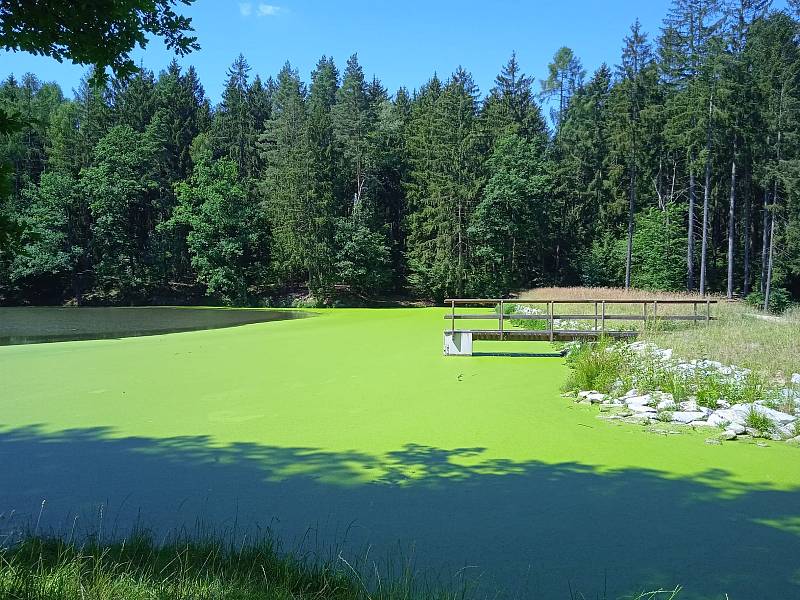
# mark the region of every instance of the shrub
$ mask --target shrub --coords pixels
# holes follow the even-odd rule
[[[766,434],[771,432],[775,429],[775,425],[771,419],[765,415],[759,412],[752,406],[745,419],[745,425],[755,430],[761,434]]]
[[[789,292],[782,288],[774,288],[770,290],[769,311],[778,314],[785,312],[791,305],[791,298]],[[745,302],[749,305],[762,310],[764,304],[764,295],[759,291],[754,291],[745,298]]]
[[[568,354],[568,364],[573,368],[563,387],[564,391],[587,390],[597,390],[604,393],[609,393],[617,380],[623,365],[624,359],[623,353],[614,348],[607,340],[603,339],[597,342],[584,344]]]

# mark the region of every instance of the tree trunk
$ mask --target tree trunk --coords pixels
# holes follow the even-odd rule
[[[631,274],[632,248],[634,225],[635,193],[635,181],[636,177],[635,168],[634,166],[631,171],[630,181],[629,200],[628,226],[627,237],[626,271],[625,274],[625,290],[629,289],[631,284]]]
[[[743,260],[743,289],[742,293],[743,297],[747,297],[751,293],[752,280],[751,263],[752,243],[751,226],[752,228],[751,215],[751,186],[746,184],[745,189],[746,191],[744,209],[743,238],[744,251]],[[748,177],[748,183],[750,183],[750,178]]]
[[[735,156],[731,163],[731,183],[729,209],[728,238],[728,248],[727,291],[727,298],[732,300],[733,294],[734,268],[734,245],[735,223],[736,175],[736,162]],[[734,145],[734,157],[735,155],[735,143]]]
[[[694,222],[695,204],[695,182],[694,167],[692,163],[690,167],[689,192],[688,227],[687,258],[687,290],[691,291],[695,288],[694,273],[694,230],[695,226]],[[693,155],[689,158],[693,162],[694,158]]]
[[[765,312],[769,309],[769,305],[771,289],[771,284],[773,268],[774,247],[775,233],[775,219],[773,214],[771,218],[770,234],[770,238],[766,279],[764,295],[764,303],[763,308]]]
[[[706,158],[705,171],[705,184],[703,206],[701,254],[701,263],[699,289],[700,295],[704,296],[706,292],[707,262],[708,236],[709,201],[710,191],[710,185],[711,165],[710,156]]]
[[[761,270],[760,287],[760,292],[764,295],[766,284],[767,260],[769,244],[770,234],[769,230],[770,226],[769,197],[769,190],[765,185],[763,207],[762,232]]]

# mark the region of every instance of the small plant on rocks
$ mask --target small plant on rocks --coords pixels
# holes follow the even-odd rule
[[[745,425],[763,435],[769,434],[775,430],[775,423],[767,416],[758,411],[752,407],[745,417]]]

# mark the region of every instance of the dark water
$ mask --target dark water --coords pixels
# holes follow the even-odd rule
[[[54,307],[12,307],[0,309],[0,345],[25,344],[77,340],[119,338],[228,327],[256,323],[307,317],[308,313],[286,310],[195,308],[171,307],[85,307],[80,308]]]

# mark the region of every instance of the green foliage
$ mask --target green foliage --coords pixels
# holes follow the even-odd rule
[[[499,137],[486,167],[490,175],[483,196],[472,214],[468,232],[473,244],[472,252],[474,268],[471,278],[471,286],[477,293],[492,296],[502,296],[513,290],[532,283],[542,271],[541,255],[535,250],[544,244],[548,233],[545,215],[545,200],[547,184],[542,147],[515,134]]]
[[[77,271],[87,251],[88,235],[85,222],[87,209],[79,190],[77,182],[68,174],[53,172],[43,174],[38,186],[30,184],[23,191],[22,197],[26,206],[21,215],[23,228],[22,249],[15,256],[10,269],[10,280],[19,286],[29,285],[36,288],[45,298],[58,299],[65,284],[75,287]]]
[[[254,259],[265,259],[266,245],[264,226],[256,206],[250,203],[244,186],[238,179],[237,163],[227,158],[213,160],[208,150],[198,143],[193,154],[194,170],[188,181],[179,183],[176,188],[178,205],[171,220],[164,226],[169,227],[185,226],[188,230],[187,240],[192,266],[196,271],[198,280],[205,285],[210,296],[220,298],[227,303],[246,303],[248,299],[248,282],[258,281],[258,270],[263,263]]]
[[[750,428],[754,429],[761,434],[764,435],[768,434],[775,430],[775,424],[769,417],[758,411],[753,407],[747,414],[745,417],[745,425]]]
[[[563,387],[564,391],[595,390],[608,394],[619,377],[625,359],[621,352],[609,351],[611,347],[611,342],[607,340],[602,340],[596,343],[585,343],[576,350],[572,350],[568,355],[568,364],[571,370]]]
[[[783,288],[774,287],[770,291],[769,311],[778,314],[785,312],[791,306],[792,302],[790,294]],[[764,305],[764,294],[759,291],[754,291],[745,298],[745,302],[749,305],[757,309],[763,309]]]
[[[155,175],[156,149],[147,135],[135,131],[127,126],[121,125],[113,128],[99,141],[95,150],[94,165],[81,174],[80,191],[86,196],[93,221],[92,232],[92,248],[95,264],[95,275],[98,285],[107,294],[119,294],[124,301],[139,299],[148,282],[147,269],[149,232],[142,217],[148,214],[152,195],[158,190]]]
[[[105,67],[111,67],[117,77],[126,77],[138,69],[128,54],[137,47],[144,48],[147,44],[149,35],[163,37],[167,47],[182,55],[199,48],[195,37],[185,35],[192,30],[190,19],[176,13],[173,8],[179,0],[128,0],[121,2],[117,0],[95,0],[91,3],[81,4],[61,0],[43,5],[26,2],[8,2],[0,5],[0,39],[5,50],[21,50],[35,54],[49,56],[61,62],[66,59],[76,63],[97,65],[101,74]],[[180,0],[186,6],[195,0]]]
[[[240,54],[229,69],[220,104],[212,109],[193,68],[183,71],[174,60],[161,74],[133,67],[128,53],[150,33],[162,37],[181,54],[195,47],[189,21],[175,12],[178,0],[110,3],[106,1],[62,13],[13,3],[2,6],[3,28],[16,27],[5,42],[9,46],[96,65],[69,101],[57,87],[28,74],[0,82],[0,157],[4,162],[0,197],[1,292],[5,301],[81,298],[84,291],[106,301],[141,302],[180,300],[201,288],[227,302],[259,302],[306,290],[329,301],[339,290],[401,291],[421,297],[504,295],[530,286],[552,284],[629,285],[652,290],[693,289],[698,264],[703,264],[705,290],[751,293],[754,281],[772,281],[774,310],[781,310],[800,281],[800,219],[797,130],[800,101],[797,12],[770,9],[762,0],[734,6],[697,0],[676,0],[655,40],[635,21],[623,41],[621,56],[587,77],[576,54],[565,46],[555,53],[539,96],[552,110],[549,132],[529,77],[513,53],[483,99],[469,73],[461,67],[444,80],[435,76],[412,95],[402,87],[392,96],[377,78],[368,79],[355,55],[341,73],[329,56],[319,59],[308,88],[288,62],[275,78],[261,78]],[[218,258],[204,264],[197,256],[212,255],[189,240],[190,227],[176,218],[179,185],[193,186],[192,143],[200,137],[214,160],[232,160],[236,167],[236,194],[247,210],[227,210],[208,239],[232,239],[230,219],[237,219],[247,243],[222,246],[220,252],[236,264],[223,276]],[[51,173],[72,177],[80,192],[54,195]],[[65,263],[56,246],[76,249]],[[117,77],[106,82],[105,68],[110,66]],[[33,228],[22,245],[21,227]],[[358,227],[346,222],[358,211]]]
[[[584,284],[592,287],[601,286],[621,286],[624,281],[624,265],[625,261],[624,246],[611,234],[607,232],[593,240],[583,260],[582,271],[582,279]]]
[[[390,251],[384,234],[370,230],[356,214],[352,217],[339,219],[337,223],[335,238],[337,248],[336,263],[337,281],[347,286],[352,292],[365,297],[373,297],[387,290],[390,280]]]

